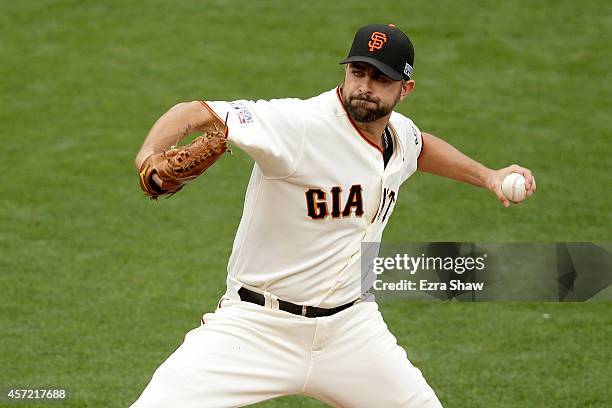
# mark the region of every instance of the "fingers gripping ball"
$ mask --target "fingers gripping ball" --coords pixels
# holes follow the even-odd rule
[[[197,137],[193,142],[188,145],[180,147],[172,146],[169,150],[151,155],[142,163],[139,173],[140,185],[145,194],[152,199],[156,199],[160,196],[170,196],[181,190],[187,182],[194,180],[216,162],[225,152],[230,150],[227,144],[227,127],[215,125],[201,136]],[[153,180],[153,174],[161,180],[161,185]]]
[[[525,179],[524,176],[518,173],[513,172],[506,176],[502,183],[502,191],[506,198],[511,201],[516,203],[524,201],[526,197]]]

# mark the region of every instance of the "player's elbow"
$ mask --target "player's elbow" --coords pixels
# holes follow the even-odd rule
[[[191,102],[181,102],[176,104],[169,109],[168,112],[174,112],[178,110],[184,110],[188,109],[190,105],[194,103],[193,101]]]
[[[178,103],[170,108],[168,112],[173,112],[173,113],[177,111],[183,113],[189,114],[191,115],[200,113],[202,110],[206,111],[206,110],[201,101],[190,101],[186,102],[182,102]]]
[[[193,129],[202,130],[206,128],[215,121],[215,118],[204,102],[200,101],[192,101],[190,102],[183,102],[176,105],[171,109],[180,109],[187,119],[188,123],[192,126]]]

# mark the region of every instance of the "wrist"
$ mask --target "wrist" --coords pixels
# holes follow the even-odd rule
[[[495,171],[484,166],[481,167],[478,178],[479,178],[480,186],[485,189],[493,191],[495,188],[495,182],[496,178],[495,175]]]

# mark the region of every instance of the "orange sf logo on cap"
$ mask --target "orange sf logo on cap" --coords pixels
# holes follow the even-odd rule
[[[371,52],[382,49],[382,48],[387,41],[387,37],[385,33],[381,33],[381,32],[376,31],[372,33],[370,41],[368,43],[370,53]]]

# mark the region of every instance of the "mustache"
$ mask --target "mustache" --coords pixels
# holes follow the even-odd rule
[[[359,100],[366,101],[374,103],[378,103],[379,102],[378,98],[372,98],[365,95],[361,95],[361,94],[357,96],[353,96],[349,99],[354,100]]]

